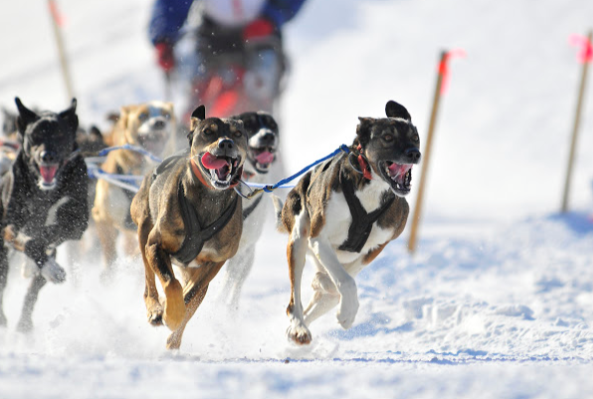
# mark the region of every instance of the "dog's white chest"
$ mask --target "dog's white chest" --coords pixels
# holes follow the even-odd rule
[[[390,240],[393,234],[393,229],[384,229],[378,226],[376,222],[373,225],[369,236],[360,253],[345,251],[337,249],[348,239],[350,227],[352,223],[352,216],[344,195],[341,193],[333,192],[326,209],[326,218],[323,232],[328,238],[333,247],[340,262],[344,264],[352,262],[372,249]],[[370,213],[381,206],[382,192],[385,190],[383,185],[370,183],[364,190],[360,190],[355,193],[361,204],[367,213]]]

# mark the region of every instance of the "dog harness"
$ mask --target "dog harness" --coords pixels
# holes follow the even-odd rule
[[[390,193],[389,198],[381,207],[368,214],[355,194],[353,181],[343,176],[341,180],[342,190],[350,211],[352,218],[352,222],[349,229],[347,239],[338,249],[350,252],[360,253],[367,241],[372,229],[373,225],[391,205],[395,199],[395,195]]]
[[[181,214],[185,227],[185,238],[180,249],[177,252],[170,254],[183,264],[187,265],[197,257],[203,248],[204,244],[225,227],[231,219],[236,209],[238,201],[237,194],[229,207],[224,211],[220,217],[207,227],[202,228],[198,218],[197,212],[190,202],[186,198],[182,182],[180,181],[178,188],[178,200]]]

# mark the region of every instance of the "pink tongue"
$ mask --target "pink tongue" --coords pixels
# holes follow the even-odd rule
[[[255,158],[259,164],[268,164],[274,161],[274,154],[271,153],[267,151],[264,151],[256,156]]]
[[[404,175],[413,167],[411,166],[413,165],[399,164],[394,163],[389,166],[389,169],[391,176]]]
[[[40,172],[45,183],[51,183],[53,180],[55,176],[57,169],[57,165],[53,165],[51,166],[40,166]]]
[[[224,159],[218,158],[214,156],[207,152],[203,156],[201,160],[202,164],[208,169],[213,169],[218,170],[228,165],[227,161]]]

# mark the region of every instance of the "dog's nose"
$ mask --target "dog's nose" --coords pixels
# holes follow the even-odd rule
[[[404,153],[407,159],[410,163],[418,163],[421,157],[421,154],[419,150],[415,148],[409,148],[404,151]]]
[[[222,139],[224,140],[219,141],[218,145],[219,149],[224,150],[230,150],[234,149],[234,143],[232,140],[226,139]]]
[[[166,123],[162,120],[155,120],[153,124],[153,128],[158,129],[164,129],[166,125]]]
[[[266,144],[272,144],[274,141],[275,137],[273,133],[269,132],[266,132],[262,137],[262,141]]]
[[[41,159],[43,163],[50,164],[56,163],[57,159],[57,155],[54,152],[50,151],[43,151],[40,156]]]

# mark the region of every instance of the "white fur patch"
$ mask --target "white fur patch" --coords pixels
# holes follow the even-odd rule
[[[59,209],[71,199],[69,196],[64,196],[66,197],[63,197],[59,200],[53,205],[52,205],[48,211],[48,214],[46,219],[45,226],[49,226],[57,224],[57,214]]]

